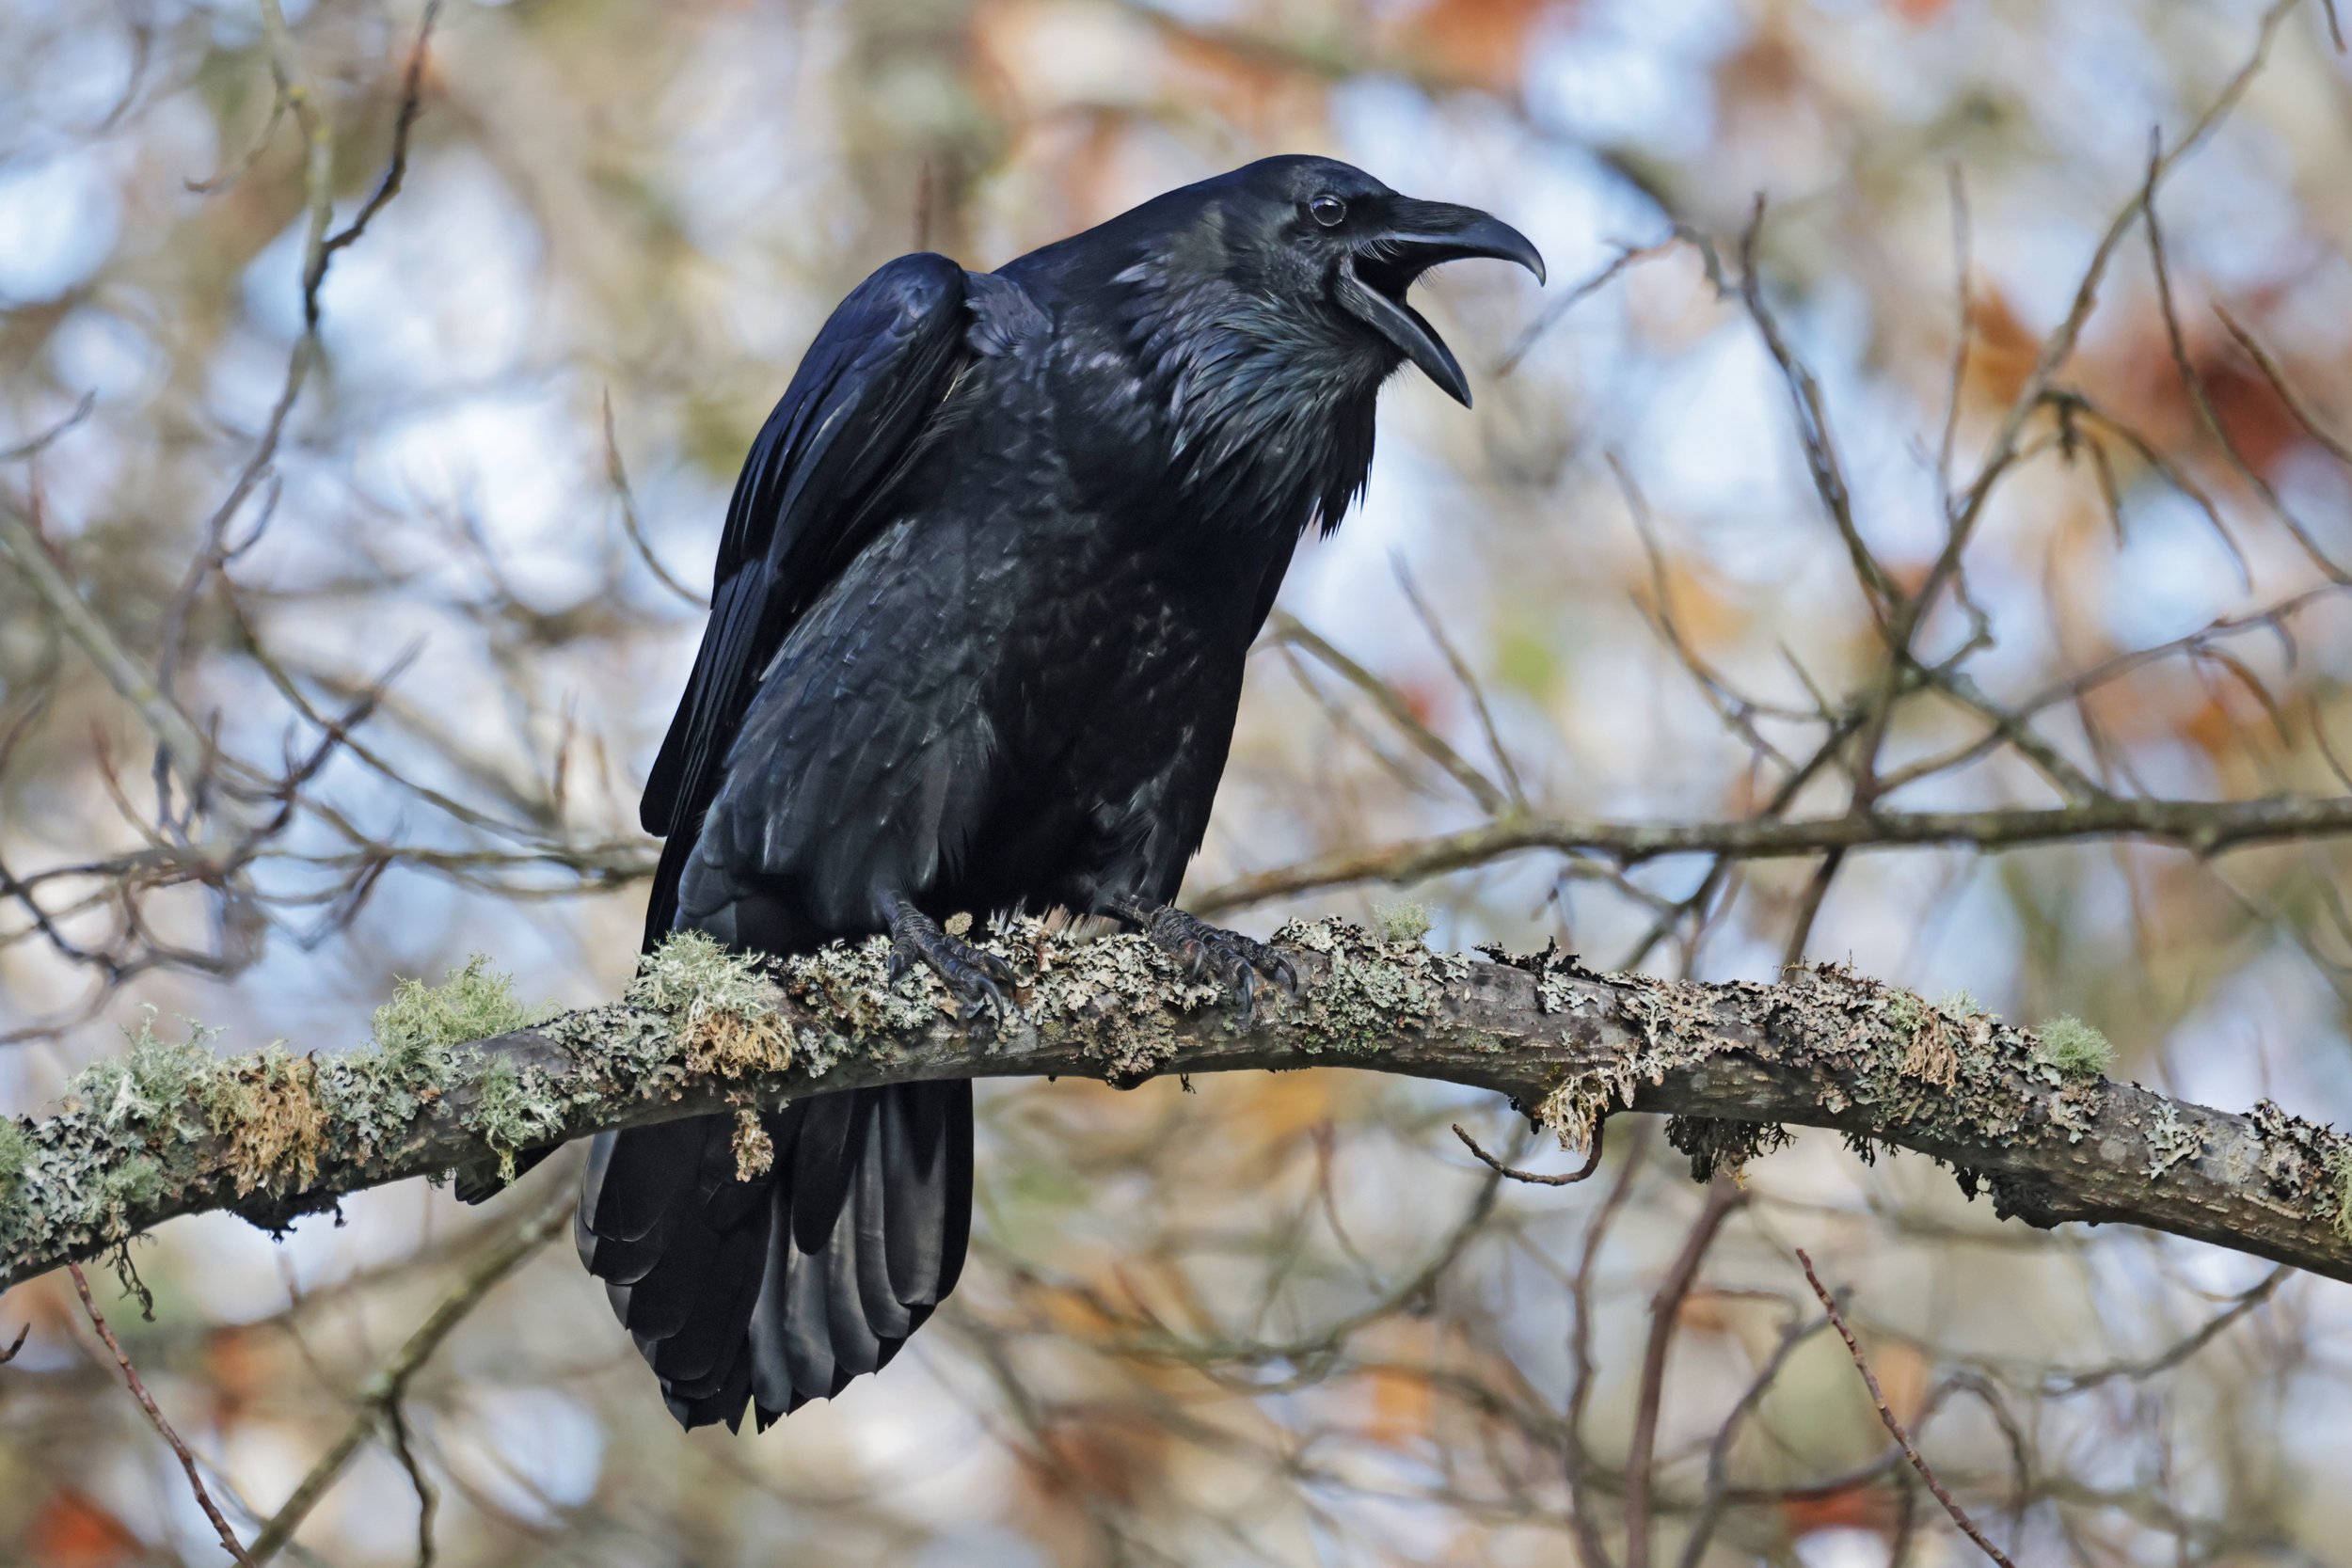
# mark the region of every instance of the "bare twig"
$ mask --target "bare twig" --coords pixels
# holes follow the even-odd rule
[[[1667,1359],[1682,1307],[1694,1283],[1702,1262],[1726,1218],[1748,1202],[1747,1192],[1727,1173],[1715,1176],[1681,1249],[1661,1280],[1650,1303],[1651,1323],[1645,1349],[1625,1481],[1626,1568],[1647,1568],[1652,1549],[1650,1506],[1653,1464]]]
[[[1882,1421],[1917,1474],[1961,1530],[2001,1568],[2015,1568],[2010,1559],[1981,1531],[1915,1447],[1901,1420],[1892,1412],[1878,1380],[1832,1292],[1822,1284],[1808,1255],[1801,1247],[1795,1253],[1810,1286],[1846,1346],[1867,1388]]]
[[[57,440],[84,421],[96,405],[97,394],[93,391],[85,393],[71,412],[47,429],[11,448],[0,449],[0,465],[27,461],[38,456]]]
[[[2156,198],[2163,156],[2160,144],[2152,145],[2147,179],[2141,200],[2159,309],[2177,375],[2203,428],[2220,449],[2234,472],[2290,533],[2316,567],[2334,583],[2352,582],[2351,576],[2327,554],[2303,522],[2286,506],[2273,486],[2244,454],[2220,417],[2202,374],[2197,369],[2179,319]]]
[[[410,134],[421,111],[421,90],[428,43],[440,9],[441,0],[427,0],[404,73],[389,162],[379,182],[347,226],[325,240],[322,248],[322,271],[325,258],[357,242],[378,213],[400,192],[407,166]]]
[[[1575,1184],[1589,1179],[1597,1172],[1603,1157],[1602,1124],[1596,1124],[1585,1161],[1577,1171],[1562,1174],[1548,1174],[1529,1172],[1506,1164],[1482,1148],[1460,1123],[1453,1123],[1451,1129],[1475,1158],[1505,1178],[1525,1183],[1556,1186]]]
[[[2203,856],[2253,845],[2352,834],[2352,797],[2283,797],[2244,801],[2188,801],[2104,795],[2064,806],[1951,812],[1876,811],[1861,816],[1788,818],[1772,817],[1650,824],[1510,816],[1433,838],[1333,853],[1235,879],[1205,890],[1187,903],[1205,915],[1320,890],[1368,882],[1407,883],[1535,850],[1601,856],[1624,865],[1677,855],[1704,854],[1751,861],[1853,850],[1947,846],[1991,851],[2052,843],[2123,836],[2169,843]]]
[[[2228,1307],[2165,1351],[2153,1356],[2114,1363],[2085,1371],[2050,1375],[2042,1380],[2042,1392],[2058,1398],[2089,1390],[2114,1381],[2146,1379],[2184,1364],[2269,1299],[2293,1272],[2281,1266],[2271,1271],[2259,1283],[2234,1297]]]
[[[625,531],[642,562],[663,587],[688,604],[700,609],[709,609],[710,597],[679,580],[663,565],[646,540],[617,440],[609,388],[602,396],[602,424],[607,477],[619,503]]]
[[[1412,610],[1468,697],[1482,732],[1502,777],[1504,788],[1514,808],[1523,809],[1527,803],[1523,786],[1487,704],[1480,682],[1420,593],[1402,555],[1391,555],[1391,569]]]
[[[84,651],[116,692],[135,708],[188,778],[200,777],[213,752],[209,742],[190,719],[166,696],[139,660],[133,657],[73,585],[27,518],[9,501],[0,497],[0,548],[68,636]]]
[[[2312,439],[2339,462],[2352,467],[2352,441],[2327,429],[2306,401],[2296,391],[2274,358],[2257,339],[2223,307],[2216,304],[2215,311],[2236,344],[2253,362],[2282,404]]]
[[[1553,329],[1575,307],[1602,289],[1634,265],[1664,256],[1686,243],[1698,250],[1712,280],[1721,288],[1721,272],[1710,243],[1696,230],[1679,225],[1661,240],[1641,245],[1620,245],[1613,260],[1549,307],[1532,323],[1494,368],[1496,377],[1511,375],[1541,339]]]
[[[1794,1320],[1783,1330],[1779,1341],[1726,1417],[1708,1446],[1707,1488],[1697,1517],[1687,1534],[1677,1568],[1700,1568],[1719,1520],[1730,1500],[1729,1465],[1732,1447],[1750,1418],[1777,1380],[1792,1354],[1828,1323],[1826,1318]]]
[[[224,1547],[243,1568],[256,1568],[256,1559],[247,1552],[204,1484],[194,1455],[162,1413],[95,1302],[79,1263],[68,1263],[68,1270],[88,1318],[115,1359],[129,1388],[151,1422],[176,1455],[199,1506],[215,1529]]]
[[[1582,1568],[1613,1568],[1592,1501],[1588,1475],[1589,1456],[1583,1445],[1582,1424],[1592,1385],[1592,1289],[1599,1254],[1643,1168],[1648,1139],[1642,1135],[1622,1161],[1620,1170],[1586,1229],[1569,1295],[1572,1317],[1569,1335],[1570,1382],[1563,1429],[1563,1464],[1570,1499],[1570,1527],[1578,1544]]]

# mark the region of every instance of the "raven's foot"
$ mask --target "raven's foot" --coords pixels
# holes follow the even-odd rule
[[[1300,989],[1294,968],[1276,949],[1255,939],[1213,925],[1170,905],[1153,910],[1133,900],[1117,905],[1113,912],[1141,927],[1154,942],[1184,962],[1195,976],[1210,973],[1234,995],[1238,1026],[1247,1030],[1254,1021],[1257,993],[1261,981],[1271,981],[1295,998]]]
[[[918,962],[934,972],[959,1005],[961,1018],[967,1025],[987,1018],[993,1025],[1000,1024],[1013,1009],[1007,993],[1018,983],[1013,968],[1000,958],[946,932],[936,922],[906,901],[899,902],[891,923],[892,950],[886,972],[888,983],[894,985]]]

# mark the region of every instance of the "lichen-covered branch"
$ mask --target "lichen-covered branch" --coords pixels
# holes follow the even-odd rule
[[[1703,1177],[1775,1147],[1798,1125],[1837,1130],[1859,1150],[1911,1148],[1944,1162],[2002,1213],[2035,1223],[2130,1222],[2352,1280],[2352,1140],[2264,1102],[2246,1116],[2215,1111],[2100,1077],[2104,1042],[2072,1020],[2044,1033],[2018,1028],[1960,1004],[1936,1005],[1836,966],[1794,971],[1781,984],[1676,982],[1589,972],[1559,955],[1467,958],[1327,919],[1278,932],[1302,976],[1298,996],[1271,999],[1243,1031],[1221,996],[1138,937],[1077,940],[1025,921],[996,942],[1023,973],[1022,1016],[993,1037],[968,1033],[927,975],[886,984],[882,941],[771,963],[725,954],[704,939],[680,936],[646,961],[622,1002],[533,1021],[477,960],[438,988],[407,987],[378,1013],[374,1041],[353,1053],[295,1055],[283,1046],[221,1058],[202,1037],[169,1042],[143,1025],[129,1055],[87,1069],[51,1115],[0,1123],[0,1287],[17,1282],[185,1212],[224,1208],[275,1225],[348,1192],[411,1177],[495,1169],[521,1149],[590,1132],[879,1083],[969,1076],[1073,1074],[1128,1085],[1163,1073],[1345,1065],[1492,1088],[1578,1148],[1615,1111],[1666,1113],[1669,1135]],[[761,1139],[748,1138],[738,1158],[756,1164]]]

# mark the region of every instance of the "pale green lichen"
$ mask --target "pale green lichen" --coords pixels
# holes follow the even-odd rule
[[[1289,922],[1274,934],[1274,944],[1306,949],[1327,957],[1328,970],[1300,1010],[1286,1021],[1309,1051],[1365,1054],[1381,1051],[1401,1033],[1425,1032],[1439,1021],[1438,999],[1446,983],[1467,973],[1467,963],[1456,955],[1435,955],[1418,941],[1380,937],[1345,922],[1328,918]]]
[[[321,1061],[313,1090],[326,1118],[344,1134],[361,1163],[373,1159],[383,1146],[403,1134],[426,1106],[437,1101],[472,1075],[479,1053],[464,1049],[474,1042],[532,1026],[546,1017],[550,1009],[528,1006],[515,996],[510,977],[490,969],[487,958],[477,955],[449,971],[437,986],[414,978],[399,980],[391,998],[374,1011],[370,1047]]]
[[[2348,1242],[2352,1242],[2352,1148],[2340,1144],[2327,1157],[2326,1169],[2334,1202],[2330,1222],[2337,1235]]]
[[[1385,942],[1399,944],[1418,944],[1424,941],[1434,926],[1434,917],[1428,905],[1415,900],[1404,900],[1376,908],[1374,918],[1375,930]]]
[[[477,954],[449,973],[440,984],[429,986],[414,977],[398,981],[392,998],[375,1010],[371,1030],[377,1049],[393,1073],[405,1075],[432,1063],[447,1064],[450,1048],[525,1028],[547,1013],[545,1008],[533,1009],[515,998],[510,976],[489,970],[487,958]]]
[[[2173,1167],[2202,1155],[2206,1142],[2201,1131],[2191,1127],[2183,1120],[2176,1106],[2168,1101],[2162,1105],[2155,1125],[2145,1134],[2151,1156],[2144,1174],[2151,1180],[2158,1179]]]
[[[564,1127],[564,1107],[549,1091],[545,1073],[535,1067],[520,1069],[507,1056],[496,1055],[483,1058],[474,1081],[475,1100],[464,1124],[481,1135],[499,1156],[501,1180],[512,1180],[516,1174],[516,1154],[555,1137]]]
[[[1884,1016],[1888,1024],[1907,1039],[1915,1034],[1929,1020],[1929,1010],[1920,998],[1908,991],[1898,990],[1890,993],[1886,1000]]]
[[[13,1117],[0,1117],[0,1199],[13,1196],[25,1178],[35,1156],[35,1148],[23,1123]]]
[[[766,958],[728,950],[706,934],[676,932],[643,959],[626,997],[629,1004],[672,1015],[676,1024],[678,1044],[688,1069],[733,1078],[754,1071],[783,1071],[790,1067],[794,1055],[792,1032],[776,1011],[774,982]]]
[[[158,1202],[168,1187],[168,1176],[163,1162],[151,1155],[135,1153],[100,1170],[96,1185],[94,1225],[98,1233],[109,1241],[125,1239],[135,1227],[131,1217],[135,1212]]]
[[[66,1099],[87,1104],[109,1129],[142,1129],[158,1116],[167,1116],[182,1125],[183,1135],[194,1136],[195,1124],[183,1120],[191,1103],[201,1104],[215,1060],[209,1044],[218,1032],[185,1018],[186,1037],[168,1040],[156,1033],[157,1010],[148,1006],[137,1023],[122,1031],[130,1048],[126,1056],[91,1063],[66,1085]]]
[[[2063,1074],[2092,1076],[2104,1074],[2113,1062],[2114,1049],[2107,1037],[2098,1029],[2073,1015],[2059,1015],[2042,1025],[2038,1032],[2041,1056]]]

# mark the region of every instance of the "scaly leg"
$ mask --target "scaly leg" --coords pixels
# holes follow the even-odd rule
[[[1186,962],[1194,975],[1208,972],[1234,994],[1238,1024],[1246,1030],[1253,1023],[1258,985],[1263,980],[1271,981],[1295,997],[1299,986],[1291,964],[1269,945],[1245,935],[1216,927],[1171,905],[1153,909],[1137,899],[1112,899],[1104,911],[1141,927],[1155,943]]]
[[[969,1024],[988,1014],[997,1025],[1013,1010],[1006,996],[1018,978],[1011,966],[1003,959],[943,930],[939,924],[902,897],[896,902],[890,928],[893,945],[886,976],[893,985],[918,961],[933,971],[960,1005],[962,1021]]]

